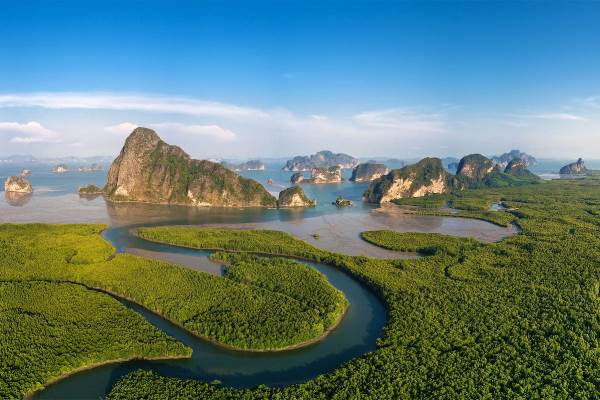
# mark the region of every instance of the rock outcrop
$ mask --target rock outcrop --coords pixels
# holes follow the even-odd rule
[[[68,167],[64,164],[58,164],[60,165],[56,165],[53,169],[53,172],[56,173],[64,173],[68,172]]]
[[[587,173],[587,171],[588,171],[582,158],[579,158],[576,162],[568,164],[560,169],[560,174],[563,175],[582,175]]]
[[[98,196],[103,194],[104,190],[96,185],[92,184],[88,184],[90,185],[86,185],[79,188],[78,192],[80,196]]]
[[[20,176],[26,178],[30,176],[31,175],[31,171],[28,169],[22,169],[20,173]]]
[[[515,158],[509,162],[505,169],[504,168],[504,173],[515,177],[524,178],[532,181],[541,179],[539,177],[528,170],[526,162],[518,158]]]
[[[6,179],[4,186],[4,190],[8,193],[31,194],[33,191],[32,187],[28,180],[23,177],[19,176],[11,176]]]
[[[305,180],[304,175],[302,172],[297,172],[292,175],[290,179],[291,184],[295,185],[301,183]]]
[[[499,156],[494,156],[490,159],[495,165],[499,165],[500,169],[505,169],[512,160],[516,159],[520,159],[525,164],[527,168],[536,164],[537,160],[534,157],[519,150],[512,150],[509,152],[503,154]]]
[[[425,158],[415,164],[407,166],[400,169],[395,169],[383,176],[373,181],[367,190],[362,194],[365,200],[372,203],[382,203],[389,202],[397,198],[412,197],[420,197],[427,194],[442,193],[446,193],[455,185],[453,177],[445,171],[441,159],[435,158]]]
[[[223,207],[276,207],[276,199],[261,185],[256,181],[242,177],[221,165],[210,161],[193,159],[180,148],[165,143],[153,130],[139,127],[135,129],[126,140],[120,154],[112,163],[104,192],[110,201],[122,201],[145,202],[163,204],[175,204],[202,207],[206,206]]]
[[[352,174],[350,181],[357,182],[369,182],[389,173],[387,166],[383,164],[377,163],[361,163],[353,169]]]
[[[310,156],[297,156],[290,160],[288,160],[283,168],[286,171],[310,171],[315,168],[327,168],[335,166],[345,169],[353,168],[359,164],[359,160],[349,155],[342,153],[335,154],[328,150],[324,150]]]
[[[311,172],[311,177],[310,182],[315,184],[334,183],[339,183],[343,181],[341,171],[341,167],[337,166],[325,168],[313,168]]]
[[[343,198],[342,196],[338,196],[334,202],[332,202],[332,204],[339,208],[349,207],[353,207],[355,205],[354,204],[351,200]]]
[[[491,173],[494,171],[494,165],[492,161],[486,157],[480,154],[471,154],[462,158],[459,163],[457,169],[457,176],[464,178],[471,181],[481,181]]]
[[[302,188],[298,186],[294,186],[284,190],[279,193],[279,198],[277,203],[278,207],[283,208],[310,207],[316,207],[316,200],[312,200],[308,198]]]

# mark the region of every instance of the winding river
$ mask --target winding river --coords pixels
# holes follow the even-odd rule
[[[57,382],[33,397],[37,399],[97,399],[107,394],[115,381],[125,374],[140,368],[149,369],[168,376],[187,377],[208,381],[217,380],[228,386],[248,387],[260,384],[279,386],[302,382],[333,369],[344,362],[373,350],[386,322],[386,310],[382,301],[365,286],[345,273],[328,265],[305,262],[324,274],[332,285],[342,291],[350,302],[348,311],[338,327],[321,341],[310,346],[284,352],[258,353],[228,350],[198,338],[144,308],[124,300],[120,300],[125,306],[139,313],[155,326],[193,349],[192,359],[157,361],[135,361],[106,365],[77,373]],[[219,273],[221,267],[208,259],[209,252],[148,242],[135,236],[129,226],[106,230],[104,235],[118,250],[151,256],[156,253],[161,255],[161,259],[185,264],[189,267],[215,274]]]

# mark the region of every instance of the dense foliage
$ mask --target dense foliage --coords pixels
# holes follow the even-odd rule
[[[262,241],[258,232],[237,232],[235,241],[224,240],[227,244],[244,246],[243,236],[248,235],[252,251],[285,253],[323,260],[351,272],[374,287],[385,300],[389,310],[389,322],[376,351],[354,360],[327,374],[305,383],[284,388],[228,389],[196,381],[160,377],[153,373],[139,372],[126,376],[113,389],[110,399],[167,399],[171,398],[254,399],[401,399],[405,398],[468,399],[576,399],[597,398],[600,385],[600,216],[600,183],[587,179],[578,181],[559,181],[538,185],[478,191],[473,196],[497,196],[511,211],[495,213],[511,215],[522,229],[521,233],[498,243],[475,247],[455,255],[445,252],[413,260],[390,261],[326,254],[288,236],[265,232]],[[193,232],[177,232],[183,239],[191,240]],[[204,242],[219,246],[205,238]]]
[[[163,262],[149,260],[126,254],[113,254],[114,249],[98,235],[102,226],[78,225],[0,225],[0,279],[39,279],[82,283],[89,287],[101,289],[127,298],[181,325],[195,334],[228,346],[250,350],[276,350],[310,341],[322,335],[331,324],[332,314],[322,313],[300,302],[292,302],[287,295],[266,290],[258,286],[211,275]],[[334,290],[326,280],[319,280],[320,284],[329,287],[322,290]],[[314,272],[307,267],[300,266],[309,277]],[[330,304],[333,310],[338,310],[339,303]],[[303,284],[307,285],[312,282],[306,279]],[[269,277],[263,277],[265,283]],[[286,274],[279,274],[280,279]]]
[[[35,281],[1,281],[0,287],[0,399],[19,398],[28,393],[42,388],[44,384],[76,369],[110,361],[143,358],[185,357],[191,355],[191,349],[187,348],[148,323],[138,314],[129,310],[116,300],[105,294],[89,290],[81,285]]]
[[[361,237],[365,240],[378,246],[397,251],[412,252],[417,252],[431,255],[443,252],[446,252],[453,255],[457,255],[464,251],[475,249],[483,244],[473,239],[456,237],[437,233],[403,233],[383,230],[362,232]]]
[[[282,294],[300,303],[308,310],[315,311],[324,323],[324,327],[328,328],[340,320],[347,306],[347,302],[343,294],[328,283],[326,277],[316,270],[311,269],[300,263],[289,259],[269,257],[260,257],[247,254],[217,252],[212,255],[213,259],[227,263],[225,276],[234,281],[244,284],[261,288],[275,293]]]

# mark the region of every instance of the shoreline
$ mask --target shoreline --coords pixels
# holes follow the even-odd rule
[[[176,356],[154,356],[150,357],[140,356],[142,357],[136,356],[127,358],[108,360],[78,367],[59,376],[53,378],[42,385],[42,387],[26,393],[23,397],[24,400],[31,400],[36,394],[45,390],[49,387],[75,374],[103,366],[107,365],[123,363],[133,361],[153,361],[187,359],[191,359],[191,356]]]

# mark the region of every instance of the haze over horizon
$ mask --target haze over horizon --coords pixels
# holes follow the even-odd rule
[[[284,157],[327,149],[360,157],[383,156],[412,159],[427,156],[459,156],[475,152],[492,156],[516,148],[540,158],[600,158],[600,16],[599,3],[536,3],[312,2],[208,3],[182,2],[176,8],[166,2],[123,3],[115,2],[33,2],[5,3],[0,43],[6,61],[0,64],[0,156],[29,153],[39,157],[112,155],[118,152],[127,134],[137,125],[154,128],[163,139],[200,158]]]

